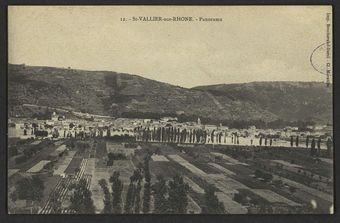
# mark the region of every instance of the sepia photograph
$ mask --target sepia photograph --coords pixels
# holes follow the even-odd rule
[[[91,214],[103,215],[188,214],[254,215],[297,214],[334,214],[333,71],[333,22],[332,5],[278,6],[141,6],[28,6],[8,5],[8,55],[7,214],[64,215]]]

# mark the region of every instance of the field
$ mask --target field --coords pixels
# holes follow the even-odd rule
[[[220,164],[214,163],[210,163],[208,164],[223,172],[224,174],[229,175],[235,175],[235,173],[227,169],[222,166],[218,165]]]
[[[57,164],[53,174],[56,175],[63,175],[73,159],[74,155],[75,155],[76,151],[70,151],[64,158],[64,159],[58,161],[58,166]]]
[[[169,162],[169,161],[165,156],[159,155],[152,155],[151,158],[152,160],[158,162],[156,161],[165,162]]]
[[[33,145],[28,141],[26,144],[25,142],[19,146],[18,146],[20,151],[20,149],[24,150],[28,150],[33,148],[37,148],[36,153],[30,157],[24,162],[20,163],[16,163],[14,157],[10,158],[8,163],[8,167],[11,169],[19,169],[23,171],[26,171],[42,160],[48,160],[49,158],[49,154],[56,150],[57,147],[50,141],[46,141],[38,143]],[[40,150],[39,149],[39,148],[44,148]]]
[[[87,141],[75,142],[73,147],[67,146],[66,153],[53,162],[53,168],[49,170],[42,170],[37,174],[44,180],[45,188],[38,213],[47,214],[53,213],[53,196],[57,196],[62,205],[62,213],[72,213],[69,208],[71,193],[69,187],[84,178],[90,191],[96,213],[102,213],[104,208],[104,192],[99,184],[99,180],[106,180],[110,194],[112,191],[110,179],[114,171],[118,171],[123,184],[122,201],[122,208],[126,204],[127,194],[130,182],[130,178],[136,169],[142,168],[145,157],[149,154],[149,166],[152,186],[157,182],[157,177],[161,175],[166,181],[170,181],[177,175],[182,176],[185,183],[189,186],[188,199],[187,213],[201,213],[206,204],[205,196],[205,190],[209,184],[216,190],[215,194],[218,200],[224,204],[225,213],[234,214],[255,213],[328,213],[333,203],[332,187],[330,175],[331,169],[329,160],[319,162],[320,166],[317,169],[312,158],[298,159],[305,153],[294,149],[288,152],[280,151],[276,148],[271,149],[267,147],[263,149],[256,147],[221,146],[201,145],[190,147],[183,147],[172,144],[148,143],[139,143],[138,149],[127,147],[121,142],[114,142],[103,139],[91,139]],[[29,142],[31,146],[38,146],[42,144],[46,146],[33,157],[20,164],[10,163],[11,171],[10,188],[14,188],[16,180],[15,176],[19,174],[19,179],[25,176],[30,176],[27,170],[48,160],[49,155],[66,142],[49,143],[43,141],[36,143]],[[108,161],[109,154],[124,154],[124,157],[116,157],[109,166]],[[151,193],[150,213],[155,210],[154,203],[156,194]],[[142,207],[145,182],[143,178],[140,204]],[[296,175],[300,176],[308,181],[296,179]],[[301,170],[306,171],[305,175]]]

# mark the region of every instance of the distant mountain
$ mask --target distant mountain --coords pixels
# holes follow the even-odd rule
[[[94,114],[103,115],[132,117],[145,114],[149,116],[158,116],[175,114],[185,116],[192,116],[217,120],[254,120],[273,121],[279,119],[291,121],[298,120],[311,120],[324,123],[332,121],[332,96],[331,87],[327,88],[324,83],[314,82],[256,82],[241,84],[230,84],[203,86],[188,89],[148,79],[135,75],[105,71],[90,71],[60,68],[17,65],[10,64],[8,77],[9,81],[9,101],[9,116],[31,116],[33,111],[22,105],[29,104],[78,111]]]

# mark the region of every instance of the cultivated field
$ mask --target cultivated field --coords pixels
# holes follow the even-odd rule
[[[112,193],[110,178],[115,170],[120,174],[119,178],[123,184],[122,199],[122,208],[126,205],[127,195],[132,176],[135,170],[139,169],[144,174],[145,157],[149,156],[149,164],[151,188],[157,183],[158,176],[163,176],[168,183],[177,175],[182,176],[184,183],[188,185],[189,189],[187,196],[188,204],[186,208],[186,213],[200,214],[206,206],[205,189],[209,186],[214,188],[216,197],[224,206],[225,213],[230,214],[259,213],[328,213],[333,203],[332,186],[329,182],[327,171],[331,172],[331,162],[319,159],[320,168],[310,162],[315,162],[315,159],[302,158],[301,151],[294,149],[286,153],[282,150],[258,147],[201,145],[189,147],[172,144],[150,143],[139,143],[127,146],[122,142],[107,141],[103,139],[94,139],[87,141],[59,141],[52,143],[41,141],[35,143],[29,142],[30,146],[46,146],[34,156],[19,164],[13,161],[9,163],[10,191],[15,189],[16,182],[24,177],[30,177],[33,173],[43,179],[45,186],[42,199],[38,204],[38,213],[45,214],[54,213],[55,197],[61,203],[62,213],[73,213],[70,208],[72,192],[70,186],[79,183],[82,178],[86,181],[86,187],[90,190],[96,213],[102,213],[104,208],[104,192],[98,182],[103,179],[108,183],[109,192]],[[150,200],[150,214],[155,211],[155,198],[157,194],[151,189]],[[51,161],[49,155],[56,152],[61,146],[65,146],[65,152]],[[140,207],[142,207],[144,201],[145,177],[141,182]],[[109,156],[113,157],[110,164]],[[124,156],[115,156],[118,154],[124,154]],[[50,164],[53,168],[46,168]],[[296,175],[301,177],[296,179]],[[138,212],[142,214],[142,209]]]

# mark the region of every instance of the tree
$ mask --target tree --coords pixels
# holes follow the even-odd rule
[[[206,186],[204,191],[205,191],[204,197],[205,199],[205,205],[202,209],[202,213],[205,214],[223,214],[225,213],[225,209],[223,203],[219,201],[215,193],[216,189],[211,185],[207,185],[209,186]]]
[[[272,180],[273,178],[272,174],[268,173],[264,173],[262,177],[266,183],[267,182],[268,182]]]
[[[70,123],[69,126],[70,130],[71,129],[76,125],[74,123]]]
[[[311,144],[310,155],[313,156],[315,155],[315,140],[313,137]]]
[[[127,193],[125,205],[124,209],[125,213],[133,213],[136,211],[140,212],[139,211],[140,207],[140,197],[141,185],[141,181],[143,178],[143,176],[141,172],[141,169],[136,169],[133,174],[130,178],[130,182],[129,187]],[[136,184],[137,182],[137,186]]]
[[[214,142],[214,135],[215,131],[214,129],[211,133],[211,140],[213,144]]]
[[[123,184],[121,180],[119,179],[120,173],[117,171],[115,171],[110,178],[110,182],[112,183],[112,211],[113,213],[118,214],[122,212],[121,202],[122,200],[122,196]]]
[[[74,185],[73,192],[70,199],[71,202],[70,209],[74,211],[75,213],[80,214],[92,214],[95,212],[95,208],[91,196],[92,194],[87,187],[87,184],[85,179],[81,179],[78,184]]]
[[[296,188],[292,186],[291,187],[290,185],[289,190],[291,193],[295,193],[296,192]]]
[[[168,191],[168,187],[164,178],[162,175],[158,175],[160,176],[157,176],[157,181],[152,187],[155,199],[154,204],[155,208],[154,212],[156,213],[154,214],[163,214],[168,212],[168,203],[166,197]]]
[[[45,187],[44,184],[44,183],[38,176],[34,176],[32,177],[31,186],[33,188],[30,188],[32,195],[32,200],[40,201],[43,196],[43,192]],[[27,188],[26,189],[27,191]]]
[[[150,183],[151,179],[151,176],[149,166],[150,155],[148,153],[144,158],[144,167],[143,165],[144,173],[145,181]]]
[[[321,154],[321,139],[320,136],[317,142],[318,154],[319,157]]]
[[[132,213],[133,202],[135,186],[133,182],[130,179],[130,183],[127,191],[125,203],[124,210],[125,213]]]
[[[61,200],[60,202],[59,195],[57,193],[53,192],[53,195],[52,193],[50,202],[51,206],[51,213],[54,214],[60,214],[62,209],[61,204]]]
[[[254,174],[256,178],[261,178],[263,174],[264,173],[260,170],[255,170]]]
[[[328,138],[326,146],[327,146],[327,148],[328,156],[331,157],[332,155],[332,148],[333,144],[331,138]]]
[[[146,155],[144,158],[144,167],[143,165],[144,171],[144,177],[146,182],[144,185],[143,203],[143,213],[148,213],[150,210],[150,205],[151,187],[151,176],[149,166],[150,155]]]
[[[52,135],[53,138],[58,138],[59,136],[60,135],[58,130],[56,129],[54,129]]]
[[[150,209],[150,202],[151,198],[150,200],[151,194],[151,184],[148,182],[147,181],[144,185],[143,202],[143,213],[149,213]]]
[[[290,144],[292,148],[293,146],[294,143],[293,142],[294,140],[292,135],[290,138]]]
[[[137,183],[136,188],[134,195],[134,213],[139,213],[140,211],[140,203],[141,183],[143,179],[142,169],[140,168],[138,168],[138,169],[134,171],[134,175],[133,177],[135,182]]]
[[[106,180],[104,179],[100,179],[102,180],[98,180],[100,181],[98,182],[102,189],[104,193],[104,198],[103,203],[104,201],[104,207],[103,212],[104,214],[111,213],[112,213],[112,208],[111,197]]]
[[[234,201],[236,201],[236,202],[241,204],[245,203],[246,199],[246,196],[242,193],[238,192],[240,193],[236,193],[234,196]]]
[[[188,200],[187,196],[189,189],[189,185],[184,182],[183,177],[182,177],[178,175],[173,176],[173,180],[169,182],[169,196],[168,200],[169,204],[169,212],[172,213],[181,214],[185,214],[187,209]]]
[[[283,183],[282,180],[274,180],[273,183],[276,187],[282,187]]]
[[[18,195],[17,198],[23,200],[40,201],[43,196],[44,186],[44,184],[42,180],[37,176],[33,176],[32,178],[28,177],[20,180],[16,183],[15,189],[15,193]]]
[[[140,178],[137,182],[136,192],[135,194],[135,198],[134,213],[135,213],[139,214],[140,212],[140,204],[141,198],[140,200],[141,187],[142,189],[141,184],[141,180]]]
[[[296,137],[296,142],[295,143],[297,148],[299,145],[299,136]]]

